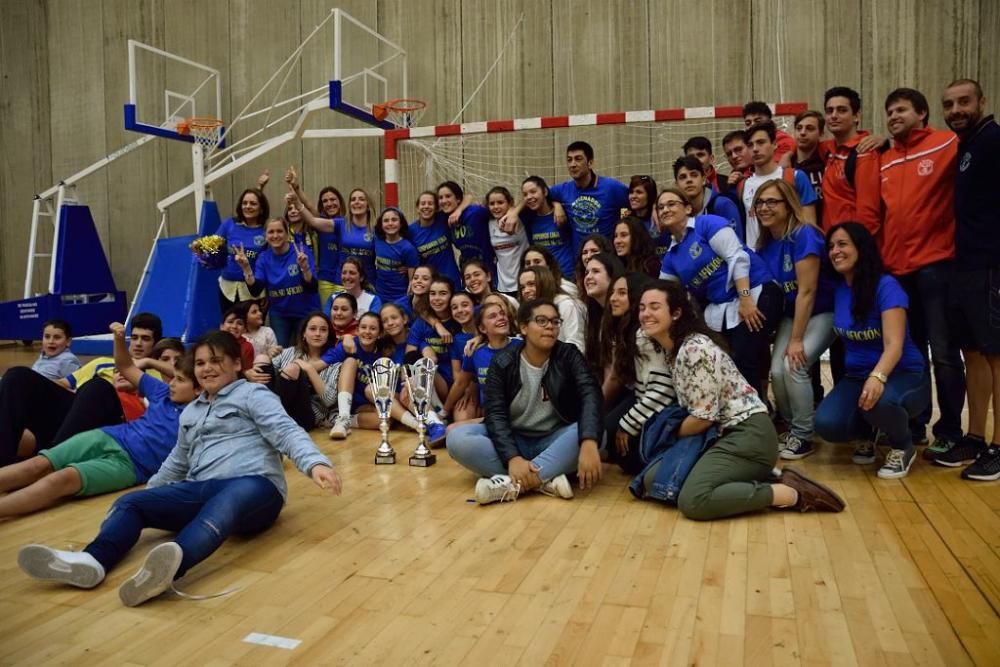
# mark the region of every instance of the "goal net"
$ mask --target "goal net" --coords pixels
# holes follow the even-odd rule
[[[682,145],[693,136],[705,136],[712,142],[716,168],[721,173],[729,173],[721,141],[728,132],[744,128],[739,107],[726,107],[727,113],[709,117],[641,122],[627,121],[628,114],[608,114],[611,118],[596,120],[594,116],[569,117],[569,121],[543,118],[409,129],[395,132],[399,140],[387,138],[386,157],[386,195],[389,202],[398,191],[398,204],[409,211],[420,193],[448,180],[457,181],[472,197],[481,198],[494,186],[506,186],[517,199],[521,183],[527,176],[541,176],[551,185],[568,179],[565,163],[565,149],[570,142],[581,140],[590,143],[595,150],[594,171],[628,183],[632,175],[650,175],[661,188],[674,182],[672,164],[682,153]],[[790,132],[794,114],[806,109],[804,104],[777,104],[774,120],[778,128]],[[547,121],[568,125],[559,127],[546,127]],[[677,110],[670,115],[680,115],[686,110]]]

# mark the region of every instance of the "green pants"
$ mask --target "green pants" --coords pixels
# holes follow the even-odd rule
[[[136,484],[137,480],[132,459],[115,439],[100,429],[95,429],[76,434],[53,448],[39,451],[40,455],[48,459],[55,472],[71,466],[80,474],[82,485],[76,496],[84,497],[108,493],[127,488]]]
[[[686,517],[695,520],[709,520],[764,509],[773,502],[773,492],[769,480],[778,455],[777,434],[767,413],[761,412],[729,429],[705,452],[692,469],[679,494],[678,507]]]

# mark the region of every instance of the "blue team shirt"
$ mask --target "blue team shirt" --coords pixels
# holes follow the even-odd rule
[[[702,303],[725,304],[737,298],[735,287],[728,284],[728,267],[724,258],[718,256],[708,242],[723,229],[732,230],[727,220],[718,216],[703,215],[695,218],[694,228],[687,229],[683,240],[669,249],[663,258],[661,273],[676,276],[689,292]],[[743,246],[750,259],[749,287],[753,288],[773,279],[762,259],[755,253]]]
[[[743,217],[740,212],[739,207],[730,199],[721,195],[710,189],[710,197],[706,209],[706,213],[719,216],[729,221],[733,228],[738,233],[743,224]]]
[[[663,257],[669,248],[672,241],[672,236],[669,231],[665,229],[661,231],[651,219],[644,220],[644,223],[654,243],[656,256],[660,258],[662,263]]]
[[[282,255],[277,255],[270,247],[259,255],[254,272],[255,280],[264,284],[271,311],[286,317],[303,317],[320,307],[315,280],[311,288],[305,285],[296,258],[296,253],[290,248]],[[307,256],[310,269],[315,277],[315,262],[311,251],[305,247],[304,252]]]
[[[148,399],[149,405],[143,416],[136,420],[117,425],[102,428],[101,430],[113,438],[129,456],[134,465],[137,483],[144,483],[157,472],[178,441],[179,419],[185,405],[175,403],[170,400],[168,385],[144,373],[139,382],[139,390]]]
[[[494,273],[493,267],[495,263],[493,248],[489,233],[489,224],[491,217],[488,210],[482,206],[474,203],[469,205],[462,213],[457,224],[451,229],[451,236],[454,244],[460,254],[460,265],[471,259],[480,259]],[[442,220],[447,224],[447,215],[439,211],[436,215],[436,220]]]
[[[573,257],[577,255],[585,237],[593,233],[600,233],[609,239],[613,237],[614,224],[620,219],[620,209],[628,207],[628,185],[607,176],[598,176],[596,186],[580,189],[572,180],[552,186],[549,191],[551,199],[562,203],[573,228]]]
[[[340,260],[342,265],[343,260],[349,257],[355,257],[361,262],[368,280],[377,287],[377,276],[375,262],[374,232],[369,231],[367,227],[360,227],[343,218],[337,218],[335,222],[335,231],[340,247]],[[335,282],[340,283],[339,272]]]
[[[375,238],[375,274],[377,278],[376,290],[383,303],[393,302],[400,303],[408,299],[407,291],[409,284],[409,278],[404,269],[415,269],[419,264],[419,256],[415,247],[409,240],[402,238],[394,243],[390,243],[383,239]]]
[[[461,370],[475,375],[479,386],[480,406],[485,403],[484,391],[490,364],[495,354],[508,347],[515,341],[511,338],[504,347],[499,349],[494,349],[487,345],[483,345],[476,348],[471,356],[463,356]]]
[[[461,277],[452,247],[451,235],[445,218],[436,214],[430,226],[424,227],[418,222],[409,223],[409,228],[411,239],[418,252],[422,262],[434,269],[438,274],[450,278],[457,287],[461,282]]]
[[[820,260],[820,271],[813,310],[813,315],[833,311],[833,294],[836,284],[828,264],[825,238],[820,230],[810,225],[803,225],[787,238],[778,240],[773,239],[758,252],[771,274],[775,278],[785,294],[785,316],[794,317],[798,286],[795,264],[810,256],[817,256]]]
[[[451,363],[451,346],[445,343],[432,325],[422,318],[417,317],[411,326],[406,344],[415,346],[419,352],[429,346],[437,355],[437,371],[446,381],[450,385],[453,381],[453,371]],[[450,319],[442,323],[452,334],[454,339],[461,330],[460,324]]]
[[[340,285],[341,280],[342,258],[337,230],[337,224],[343,225],[343,218],[334,218],[333,223],[335,229],[331,232],[316,232],[316,246],[314,253],[316,257],[318,279]]]
[[[573,230],[566,227],[561,228],[556,224],[553,212],[542,216],[526,210],[521,216],[526,228],[531,244],[544,247],[551,252],[557,261],[563,276],[571,281],[574,277],[575,271],[575,257],[573,249]]]
[[[227,255],[227,260],[222,272],[222,277],[227,280],[243,282],[243,270],[235,260],[236,252],[242,243],[252,272],[255,268],[257,256],[266,249],[266,238],[263,226],[249,227],[233,218],[227,218],[220,226],[216,234],[226,239]]]
[[[908,296],[895,278],[884,273],[878,283],[875,307],[863,323],[855,322],[851,312],[853,301],[851,287],[842,281],[837,287],[834,296],[834,331],[844,340],[846,369],[848,376],[865,377],[875,368],[884,350],[881,313],[892,308],[908,308]],[[902,355],[893,372],[923,372],[924,360],[912,340],[908,322]]]

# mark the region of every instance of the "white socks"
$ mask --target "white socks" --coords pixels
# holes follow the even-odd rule
[[[345,419],[349,419],[351,415],[353,396],[351,392],[341,391],[337,393],[338,415]]]

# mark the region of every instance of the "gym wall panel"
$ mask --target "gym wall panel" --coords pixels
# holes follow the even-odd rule
[[[110,164],[104,172],[108,180],[108,198],[107,221],[109,232],[107,250],[116,284],[123,290],[134,291],[138,276],[145,265],[160,219],[154,205],[166,182],[166,142],[154,142],[141,150],[135,151]],[[133,39],[162,48],[164,41],[164,2],[135,3],[130,0],[103,0],[104,31],[103,48],[104,93],[103,100],[105,137],[104,154],[109,153],[136,139],[138,135],[123,129],[122,102],[128,95],[127,40]],[[151,96],[156,91],[154,100],[162,96],[163,80],[151,75],[148,86]]]
[[[997,113],[999,108],[997,102],[1000,98],[1000,58],[998,58],[998,43],[1000,43],[1000,2],[981,0],[979,16],[977,20],[978,34],[977,46],[978,50],[978,79],[986,95],[988,106],[987,113]]]
[[[0,297],[20,299],[25,275],[33,193],[52,186],[48,49],[45,6],[41,0],[0,4],[0,147],[0,231],[0,279],[2,286]],[[34,290],[44,289],[47,284],[47,261],[35,271]],[[51,241],[51,227],[46,220],[44,233],[47,241]],[[24,29],[35,25],[38,29]]]
[[[823,94],[831,85],[855,85],[861,74],[861,35],[859,28],[861,0],[843,0],[839,3],[797,2],[790,0],[754,0],[751,24],[753,99],[768,101],[809,101],[811,109],[822,110]],[[790,118],[787,132],[794,132]]]
[[[107,153],[105,92],[104,47],[106,25],[102,0],[91,2],[84,0],[58,0],[48,3],[46,27],[48,50],[52,182],[41,187],[46,188],[88,166]],[[75,198],[89,206],[97,229],[107,254],[110,248],[109,191],[109,173],[102,170],[79,182],[75,188]],[[30,208],[21,220],[23,225],[30,222]],[[25,253],[26,245],[18,250]],[[126,268],[119,263],[119,270]]]

